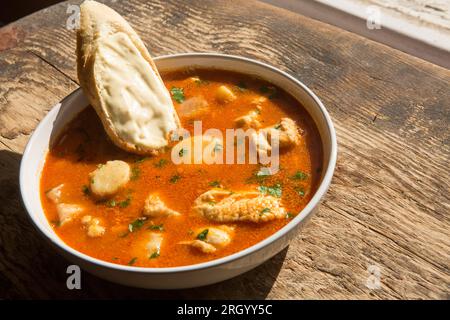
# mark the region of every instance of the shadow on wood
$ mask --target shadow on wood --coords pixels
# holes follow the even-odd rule
[[[282,266],[287,250],[287,248],[259,267],[233,279],[217,284],[193,289],[164,291],[139,289],[118,285],[105,281],[87,273],[82,273],[82,290],[68,290],[66,286],[67,275],[66,270],[71,263],[57,254],[32,225],[25,210],[20,202],[19,174],[21,155],[17,153],[0,149],[0,223],[3,227],[0,236],[0,299],[26,298],[45,299],[53,298],[64,299],[90,299],[94,298],[129,299],[137,298],[142,299],[240,299],[265,298],[270,291]]]

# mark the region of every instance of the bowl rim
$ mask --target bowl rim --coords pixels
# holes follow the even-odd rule
[[[318,205],[330,186],[336,163],[337,157],[337,142],[335,130],[330,115],[321,101],[308,87],[299,80],[287,73],[263,62],[241,56],[207,52],[205,53],[181,53],[164,55],[153,58],[155,61],[164,59],[185,58],[216,58],[249,63],[268,69],[286,78],[303,89],[306,94],[313,100],[318,107],[325,121],[330,141],[330,152],[329,161],[322,179],[314,195],[305,207],[291,221],[271,235],[263,240],[245,249],[224,257],[205,262],[189,265],[182,266],[157,268],[130,266],[112,263],[92,257],[76,250],[67,244],[55,234],[50,234],[51,232],[42,226],[36,217],[30,213],[33,209],[31,204],[28,200],[28,196],[24,189],[27,182],[27,178],[24,173],[23,167],[27,166],[27,160],[32,158],[30,153],[37,136],[35,133],[39,131],[45,124],[45,119],[51,116],[52,111],[56,111],[56,104],[39,123],[30,138],[24,151],[20,165],[20,174],[19,178],[22,201],[29,217],[35,226],[52,244],[79,259],[84,260],[99,267],[127,272],[137,273],[164,274],[189,272],[213,268],[235,261],[261,250],[284,236],[309,216],[314,208]],[[79,93],[80,87],[78,89],[69,94],[66,98]]]

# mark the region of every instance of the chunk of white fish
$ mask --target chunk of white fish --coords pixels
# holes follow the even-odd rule
[[[212,221],[221,222],[228,222],[245,221],[258,223],[286,217],[286,210],[281,204],[280,199],[273,196],[251,191],[245,191],[232,193],[226,190],[212,189],[199,196],[194,202],[193,211],[194,212]]]
[[[47,191],[46,195],[48,199],[50,199],[53,203],[57,204],[60,202],[62,193],[62,189],[64,186],[64,184],[61,184],[57,186],[48,191]]]
[[[180,215],[180,213],[167,207],[164,202],[160,199],[158,195],[154,194],[151,194],[146,198],[143,210],[143,214],[146,216],[153,218],[171,216],[176,216]]]
[[[68,222],[72,220],[85,209],[79,205],[75,204],[58,203],[56,207],[59,218],[60,225],[63,225]]]
[[[92,238],[103,236],[106,230],[104,226],[101,225],[101,221],[97,218],[93,218],[92,216],[88,215],[82,217],[81,221],[83,225],[87,228],[87,235],[90,237],[94,237]]]
[[[153,258],[158,256],[160,255],[162,240],[163,242],[163,235],[159,233],[153,232],[149,234],[149,239],[146,245],[147,253],[147,254],[149,258]]]

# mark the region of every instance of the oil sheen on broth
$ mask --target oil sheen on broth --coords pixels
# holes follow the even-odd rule
[[[58,236],[71,247],[92,257],[119,264],[147,267],[169,267],[195,264],[223,257],[247,248],[266,238],[284,226],[304,208],[316,190],[320,178],[322,155],[320,137],[312,119],[298,102],[285,92],[267,82],[237,73],[214,70],[191,69],[161,74],[164,82],[171,95],[183,127],[193,134],[194,120],[202,120],[202,129],[215,128],[224,132],[228,128],[253,128],[257,130],[284,130],[288,133],[285,146],[280,140],[280,171],[274,175],[259,175],[261,164],[174,164],[171,160],[171,146],[161,155],[150,157],[139,156],[122,151],[110,142],[93,108],[88,107],[71,122],[47,155],[41,179],[41,201],[46,215]]]

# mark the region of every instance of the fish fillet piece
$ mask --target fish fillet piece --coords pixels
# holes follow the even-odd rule
[[[262,126],[259,120],[258,120],[260,112],[261,112],[261,106],[256,106],[258,107],[254,110],[249,111],[248,113],[242,116],[235,119],[234,122],[235,126],[239,128],[252,128],[257,129],[261,127]]]
[[[167,207],[164,202],[160,199],[158,195],[154,194],[150,194],[145,201],[143,212],[144,215],[153,218],[169,216],[176,216],[180,215],[180,213]]]
[[[163,240],[163,236],[162,235],[158,233],[153,232],[149,234],[149,236],[148,241],[146,245],[147,253],[148,257],[151,258],[155,258],[160,255],[160,253],[161,245]]]
[[[104,198],[109,197],[113,195],[119,191],[123,186],[129,182],[130,178],[130,167],[126,162],[118,160],[108,161],[105,165],[100,165],[97,169],[89,174],[90,180],[90,189],[94,195],[100,198]]]
[[[62,193],[62,189],[64,186],[64,184],[61,184],[53,188],[46,193],[47,198],[49,198],[53,203],[58,204],[60,201]]]
[[[71,204],[59,203],[56,207],[59,219],[60,224],[61,226],[66,223],[70,221],[76,216],[84,210],[80,205],[75,204]]]
[[[106,230],[104,226],[101,225],[101,223],[100,219],[96,218],[93,217],[89,215],[84,215],[81,219],[82,224],[87,228],[87,235],[90,237],[94,237],[92,238],[103,236]]]
[[[217,227],[207,227],[196,230],[196,235],[197,239],[190,241],[184,241],[179,243],[189,245],[205,253],[213,253],[218,249],[222,248],[226,246],[231,242],[234,232],[234,228],[225,225]]]
[[[301,135],[300,137],[299,129],[294,120],[287,118],[282,118],[279,124],[266,128],[260,130],[268,134],[267,135],[268,141],[272,140],[271,139],[272,135],[278,135],[279,139],[279,145],[280,149],[285,149],[290,148],[300,143]]]
[[[284,207],[280,204],[280,199],[269,195],[265,195],[255,191],[245,191],[233,193],[224,190],[212,189],[199,196],[194,202],[193,211],[198,214],[212,221],[221,222],[234,222],[239,221],[260,222],[264,222],[285,217],[286,211]]]

